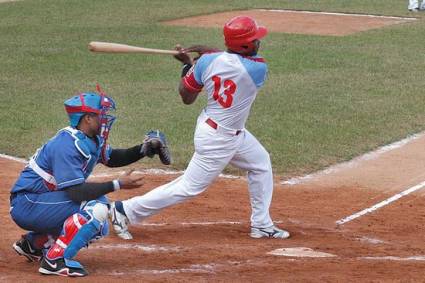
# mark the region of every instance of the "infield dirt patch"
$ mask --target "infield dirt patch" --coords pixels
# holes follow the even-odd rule
[[[198,27],[217,27],[222,28],[223,24],[233,17],[242,15],[254,17],[261,25],[265,26],[272,32],[279,32],[301,34],[340,36],[348,35],[367,30],[379,28],[386,26],[408,22],[414,20],[414,18],[405,18],[351,14],[313,12],[301,11],[278,10],[248,10],[244,11],[235,11],[218,13],[192,17],[168,21],[163,23],[171,25]]]
[[[327,181],[335,177],[335,183],[325,182],[321,178],[295,186],[283,186],[276,180],[271,212],[278,225],[289,230],[292,235],[290,239],[252,239],[248,236],[250,209],[246,179],[219,179],[204,193],[189,201],[164,210],[140,225],[131,227],[134,239],[126,242],[113,234],[81,251],[77,258],[88,270],[91,275],[80,280],[88,282],[102,282],[114,280],[153,282],[204,282],[208,281],[229,282],[345,282],[422,281],[425,276],[425,248],[422,241],[425,230],[425,199],[418,194],[412,194],[377,211],[347,224],[337,227],[335,221],[392,195],[394,191],[381,190],[385,185],[383,169],[380,174],[361,179],[358,185],[354,182],[343,183],[338,175],[327,175]],[[0,158],[0,214],[2,233],[0,240],[0,282],[48,282],[61,279],[38,274],[38,264],[27,262],[13,251],[11,246],[24,232],[14,224],[9,215],[9,191],[24,165],[20,162]],[[146,186],[132,191],[120,191],[109,195],[113,199],[123,199],[142,194],[177,177],[176,175],[145,175]],[[290,257],[267,254],[278,249],[292,249],[298,247],[333,255],[333,257]],[[395,163],[400,167],[415,160],[408,156],[413,148],[406,147],[408,155],[403,157],[401,149],[393,156]],[[105,180],[116,178],[117,171],[102,168],[94,173]],[[387,155],[380,163],[376,160],[373,164],[383,167],[388,166],[390,174],[394,174]],[[416,156],[416,160],[425,160],[425,154],[422,149]],[[412,174],[406,174],[405,185],[412,181]],[[400,169],[400,182],[405,171]],[[420,162],[408,168],[422,166]],[[383,186],[377,186],[380,180],[384,182]]]

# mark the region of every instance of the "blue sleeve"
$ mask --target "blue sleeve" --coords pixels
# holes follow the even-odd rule
[[[196,63],[194,67],[194,77],[196,81],[198,84],[203,86],[204,84],[202,81],[202,76],[205,71],[207,68],[215,58],[222,54],[222,52],[219,52],[215,53],[210,53],[202,55],[196,62]]]
[[[267,78],[268,70],[267,65],[264,63],[263,62],[261,70],[258,75],[258,78],[254,79],[255,85],[256,83],[257,88],[259,88],[263,86]]]
[[[248,73],[252,79],[255,84],[257,88],[259,88],[263,86],[266,80],[268,71],[267,64],[264,62],[259,62],[245,58],[241,60]]]
[[[80,184],[85,182],[83,167],[86,161],[86,159],[77,151],[76,147],[72,145],[72,146],[65,147],[60,150],[56,150],[55,154],[53,158],[52,163],[53,174],[55,178],[57,184],[57,188],[60,190],[70,186]]]

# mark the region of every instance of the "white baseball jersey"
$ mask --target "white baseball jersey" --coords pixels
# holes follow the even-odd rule
[[[208,103],[204,110],[207,116],[214,120],[218,124],[223,127],[233,129],[244,129],[251,107],[259,88],[263,85],[266,78],[267,68],[263,58],[257,56],[253,57],[242,57],[241,55],[225,52],[216,53],[204,54],[196,63],[183,79],[184,86],[191,90],[199,91],[204,87],[208,96]]]
[[[229,163],[248,172],[248,180],[251,205],[251,226],[264,228],[274,226],[269,211],[273,190],[273,179],[272,168],[269,154],[261,144],[245,127],[249,112],[258,90],[264,83],[268,68],[261,57],[247,57],[226,52],[203,54],[183,79],[183,83],[186,89],[198,92],[205,88],[208,96],[208,103],[198,118],[194,136],[194,143],[195,151],[187,168],[182,176],[169,183],[156,188],[145,194],[123,201],[123,207],[130,223],[137,223],[167,207],[177,204],[200,194],[209,186]],[[208,123],[211,119],[215,124]]]

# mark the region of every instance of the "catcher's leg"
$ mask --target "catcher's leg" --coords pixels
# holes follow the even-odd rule
[[[269,210],[272,198],[273,190],[273,179],[272,168],[269,154],[254,136],[247,130],[244,130],[244,139],[239,149],[229,163],[235,166],[248,171],[248,179],[251,205],[252,209],[251,222],[251,237],[258,238],[266,237],[275,238],[288,238],[290,234],[286,231],[275,227],[270,216]]]
[[[39,272],[43,274],[53,274],[65,276],[84,276],[88,274],[82,265],[72,259],[81,248],[88,245],[91,240],[107,235],[108,231],[108,224],[107,220],[108,210],[108,206],[105,204],[96,200],[88,202],[79,213],[74,214],[67,219],[64,224],[63,231],[54,244],[47,253],[45,258],[43,258]]]

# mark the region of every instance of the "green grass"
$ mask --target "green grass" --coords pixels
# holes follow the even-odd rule
[[[131,146],[141,141],[145,132],[153,128],[162,129],[167,135],[173,151],[176,169],[184,169],[193,151],[193,132],[197,115],[205,103],[205,97],[201,97],[194,105],[188,106],[182,104],[177,93],[180,69],[178,62],[166,56],[93,54],[87,51],[87,43],[91,41],[104,41],[119,42],[149,47],[171,49],[177,42],[186,45],[202,43],[223,48],[221,31],[216,29],[163,26],[159,21],[219,11],[264,8],[344,12],[407,16],[407,4],[399,0],[350,1],[346,0],[286,1],[138,1],[63,1],[55,0],[47,1],[26,0],[0,4],[0,152],[22,157],[27,157],[60,128],[66,126],[67,120],[63,107],[63,101],[79,91],[94,90],[97,81],[118,103],[118,119],[111,134],[111,144],[116,147]],[[254,104],[247,126],[271,153],[275,172],[286,176],[310,172],[347,159],[425,129],[423,81],[425,57],[424,51],[425,13],[418,13],[419,20],[413,23],[391,26],[345,37],[315,36],[271,33],[264,41],[262,52],[269,64],[269,79]],[[158,161],[148,161],[146,166],[158,166]]]

